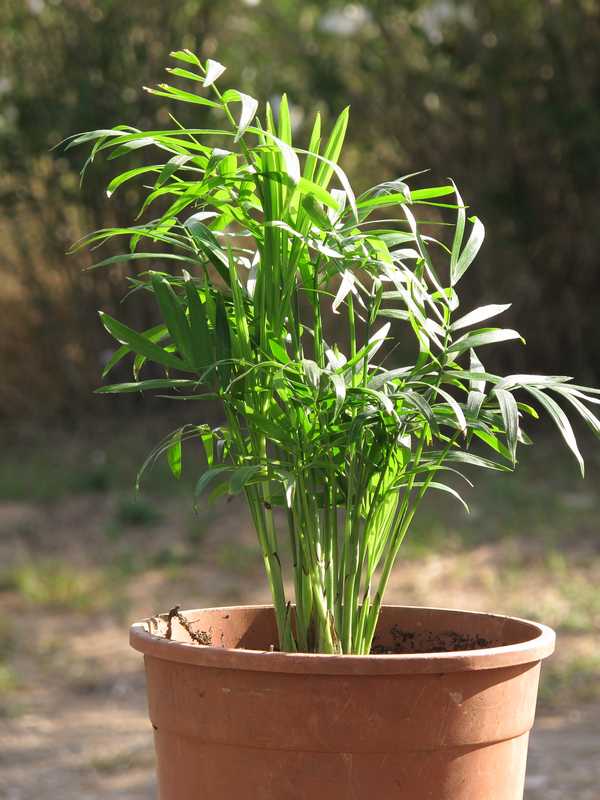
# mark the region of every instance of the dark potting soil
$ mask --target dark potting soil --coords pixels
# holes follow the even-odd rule
[[[498,646],[499,642],[476,635],[468,635],[451,630],[438,632],[424,631],[411,631],[402,629],[399,625],[395,625],[389,630],[394,643],[378,644],[377,640],[381,637],[375,637],[371,651],[373,655],[393,654],[441,653],[481,649]]]

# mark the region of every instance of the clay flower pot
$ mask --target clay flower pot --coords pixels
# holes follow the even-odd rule
[[[168,625],[165,616],[132,625],[131,645],[145,655],[150,717],[154,728],[161,800],[377,800],[522,800],[528,737],[534,718],[541,660],[553,653],[555,637],[552,630],[536,623],[495,615],[438,609],[386,606],[381,614],[377,643],[380,649],[392,649],[400,638],[417,648],[428,642],[484,643],[484,648],[455,651],[361,656],[281,653],[271,651],[277,639],[272,608],[263,606],[182,611],[192,630],[210,638],[211,646],[198,646],[175,619],[170,640],[164,637]]]

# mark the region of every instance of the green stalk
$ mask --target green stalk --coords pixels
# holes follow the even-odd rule
[[[319,291],[319,272],[320,258],[314,266],[312,294],[311,301],[313,310],[314,328],[314,343],[315,361],[321,369],[325,363],[323,348],[323,339],[322,322]]]
[[[435,476],[435,471],[429,471],[418,493],[412,508],[410,508],[410,496],[416,475],[416,471],[410,478],[400,514],[400,525],[397,532],[394,536],[386,557],[372,608],[366,628],[366,642],[370,650],[384,595],[392,569],[401,545],[418,508],[431,482]],[[424,432],[420,439],[415,460],[415,471],[418,466],[422,455],[425,437]],[[450,448],[458,436],[458,432],[448,442],[437,463],[441,464]]]
[[[295,647],[287,612],[287,606],[283,584],[280,561],[276,551],[272,550],[269,539],[269,534],[263,518],[263,508],[261,499],[254,487],[250,487],[246,490],[246,494],[261,548],[265,569],[270,586],[273,599],[280,644],[284,650],[295,651]]]

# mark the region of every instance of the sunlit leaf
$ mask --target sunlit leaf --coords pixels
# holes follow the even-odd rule
[[[470,220],[473,224],[469,238],[465,246],[453,267],[451,274],[451,282],[453,286],[457,284],[477,255],[483,243],[485,233],[485,229],[481,221],[476,217],[471,217]]]
[[[206,63],[206,74],[204,80],[204,86],[209,87],[222,75],[226,68],[218,62],[212,59],[208,59]]]
[[[451,330],[455,331],[478,323],[502,313],[510,308],[511,304],[504,304],[502,305],[492,304],[490,305],[482,306],[472,311],[455,321],[451,326]]]

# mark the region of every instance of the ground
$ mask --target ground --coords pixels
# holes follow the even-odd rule
[[[127,645],[127,623],[180,603],[184,607],[267,600],[259,554],[240,498],[193,513],[191,497],[196,463],[191,456],[182,482],[171,483],[161,466],[150,476],[145,492],[137,497],[131,490],[135,465],[147,444],[169,430],[163,418],[129,426],[125,437],[110,430],[14,439],[0,456],[0,797],[4,800],[146,800],[154,796],[151,729],[146,716],[142,660]],[[537,722],[531,744],[525,800],[600,800],[600,591],[600,541],[598,534],[600,457],[591,450],[586,481],[577,480],[576,468],[558,448],[558,441],[544,437],[524,461],[520,475],[475,475],[477,487],[467,492],[471,515],[453,507],[442,497],[429,504],[417,522],[393,578],[388,601],[499,611],[543,620],[558,629],[558,652],[544,667]]]

